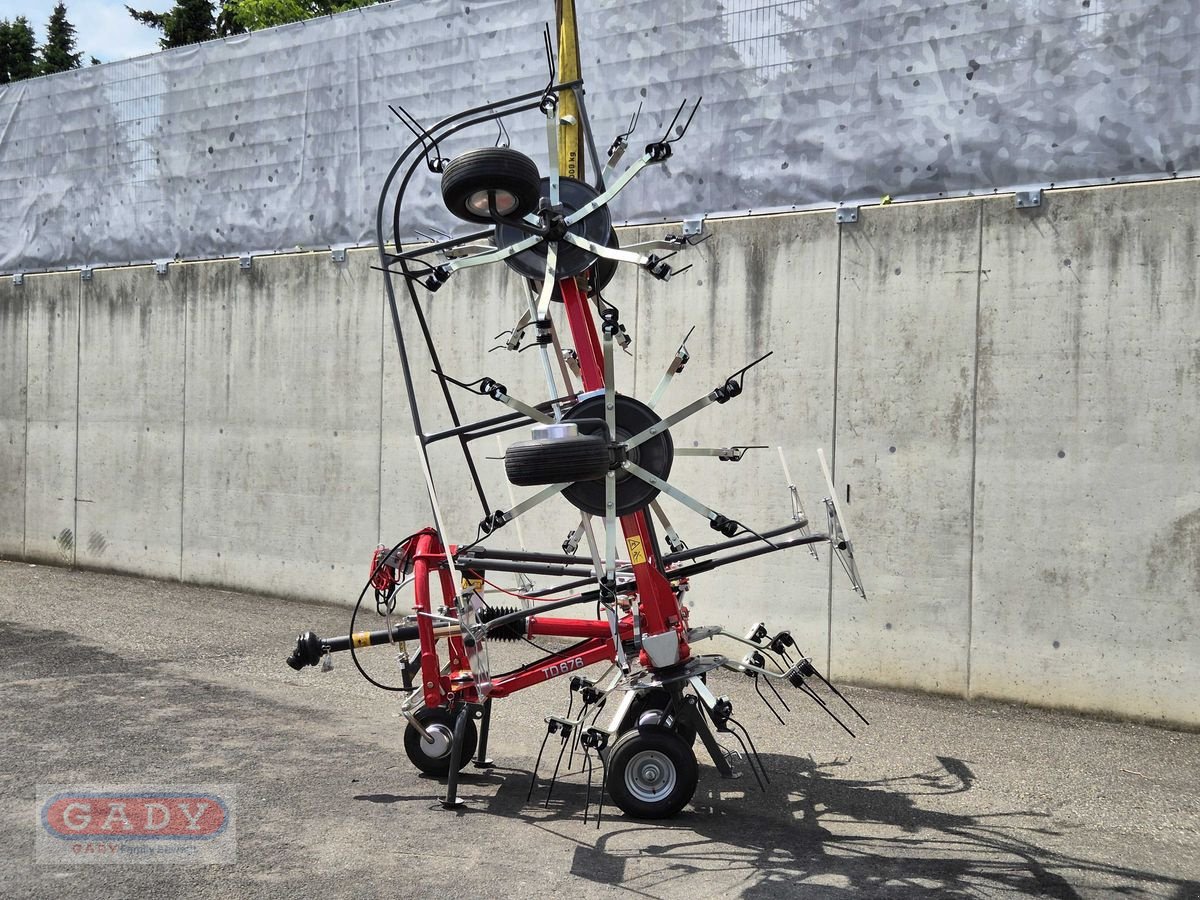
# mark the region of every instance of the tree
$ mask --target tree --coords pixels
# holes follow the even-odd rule
[[[150,10],[136,10],[126,5],[127,10],[136,21],[161,31],[160,48],[165,49],[189,45],[218,37],[214,12],[214,6],[211,0],[177,0],[176,5],[164,13],[157,13]]]
[[[164,13],[126,8],[134,20],[163,32],[160,47],[167,49],[216,38],[303,20],[371,5],[379,0],[221,0],[219,12],[211,0],[176,0],[174,7]]]
[[[18,16],[14,21],[0,20],[0,84],[32,77],[37,74],[36,38],[34,32],[25,16]]]
[[[50,74],[81,67],[81,52],[75,52],[75,27],[67,20],[65,3],[60,1],[53,10],[47,26],[47,39],[42,48],[39,69],[40,74]]]
[[[251,31],[333,14],[374,4],[378,0],[225,0],[224,5],[225,14],[244,30]]]

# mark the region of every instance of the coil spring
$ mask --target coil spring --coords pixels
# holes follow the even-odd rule
[[[508,623],[493,631],[488,632],[487,638],[502,641],[517,641],[525,639],[525,621],[521,620]],[[521,611],[515,607],[492,606],[478,612],[478,617],[481,622],[488,623],[506,615]]]

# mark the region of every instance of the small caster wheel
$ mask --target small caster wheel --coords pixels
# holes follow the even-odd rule
[[[414,715],[432,738],[427,740],[411,723],[407,725],[404,735],[404,747],[409,759],[420,771],[433,776],[445,776],[449,773],[453,740],[455,714],[446,708],[422,709]],[[468,718],[460,762],[460,770],[472,759],[477,745],[477,730],[473,720]]]

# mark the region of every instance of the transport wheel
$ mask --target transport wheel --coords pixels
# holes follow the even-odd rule
[[[558,438],[536,439],[514,443],[505,452],[505,470],[509,481],[515,485],[525,486],[554,484],[564,482],[591,481],[604,478],[610,467],[610,455],[607,443],[601,435],[578,435]]]
[[[520,151],[503,147],[492,147],[468,151],[447,164],[443,172],[441,187],[444,204],[455,216],[470,222],[492,223],[488,199],[493,197],[496,210],[502,216],[519,218],[537,209],[541,196],[541,179],[535,163]]]
[[[607,763],[607,781],[609,795],[616,806],[631,817],[647,819],[662,819],[676,814],[694,795],[698,778],[698,767],[693,751],[678,735],[662,727],[650,726],[629,731],[613,745]]]
[[[411,762],[422,772],[436,776],[444,776],[449,773],[453,738],[454,722],[456,714],[445,708],[427,709],[416,712],[415,717],[431,736],[432,740],[426,740],[410,722],[407,726],[404,735],[405,750]],[[463,768],[472,758],[476,748],[478,737],[474,720],[468,717],[459,769]]]

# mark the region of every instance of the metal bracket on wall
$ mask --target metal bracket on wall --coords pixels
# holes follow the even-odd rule
[[[835,223],[842,224],[856,223],[858,220],[858,213],[859,211],[857,206],[850,206],[848,207],[839,207],[835,209]]]
[[[80,276],[82,281],[91,281],[93,277],[93,269],[89,266],[85,266],[80,268]]]
[[[156,273],[161,276],[167,275],[169,265],[175,260],[169,258],[154,260],[154,264]]]
[[[13,273],[13,284],[16,286],[22,286],[24,282],[24,273]]]
[[[1043,191],[1040,187],[1036,189],[1020,191],[1015,192],[1015,207],[1019,209],[1028,208],[1041,207]]]
[[[331,258],[334,263],[344,263],[347,259],[347,248],[344,244],[339,246],[331,246]]]
[[[699,214],[683,218],[682,223],[682,229],[684,237],[698,236],[703,233],[705,216],[703,214]]]
[[[252,256],[247,253],[239,255],[239,270],[249,270],[252,266]]]

